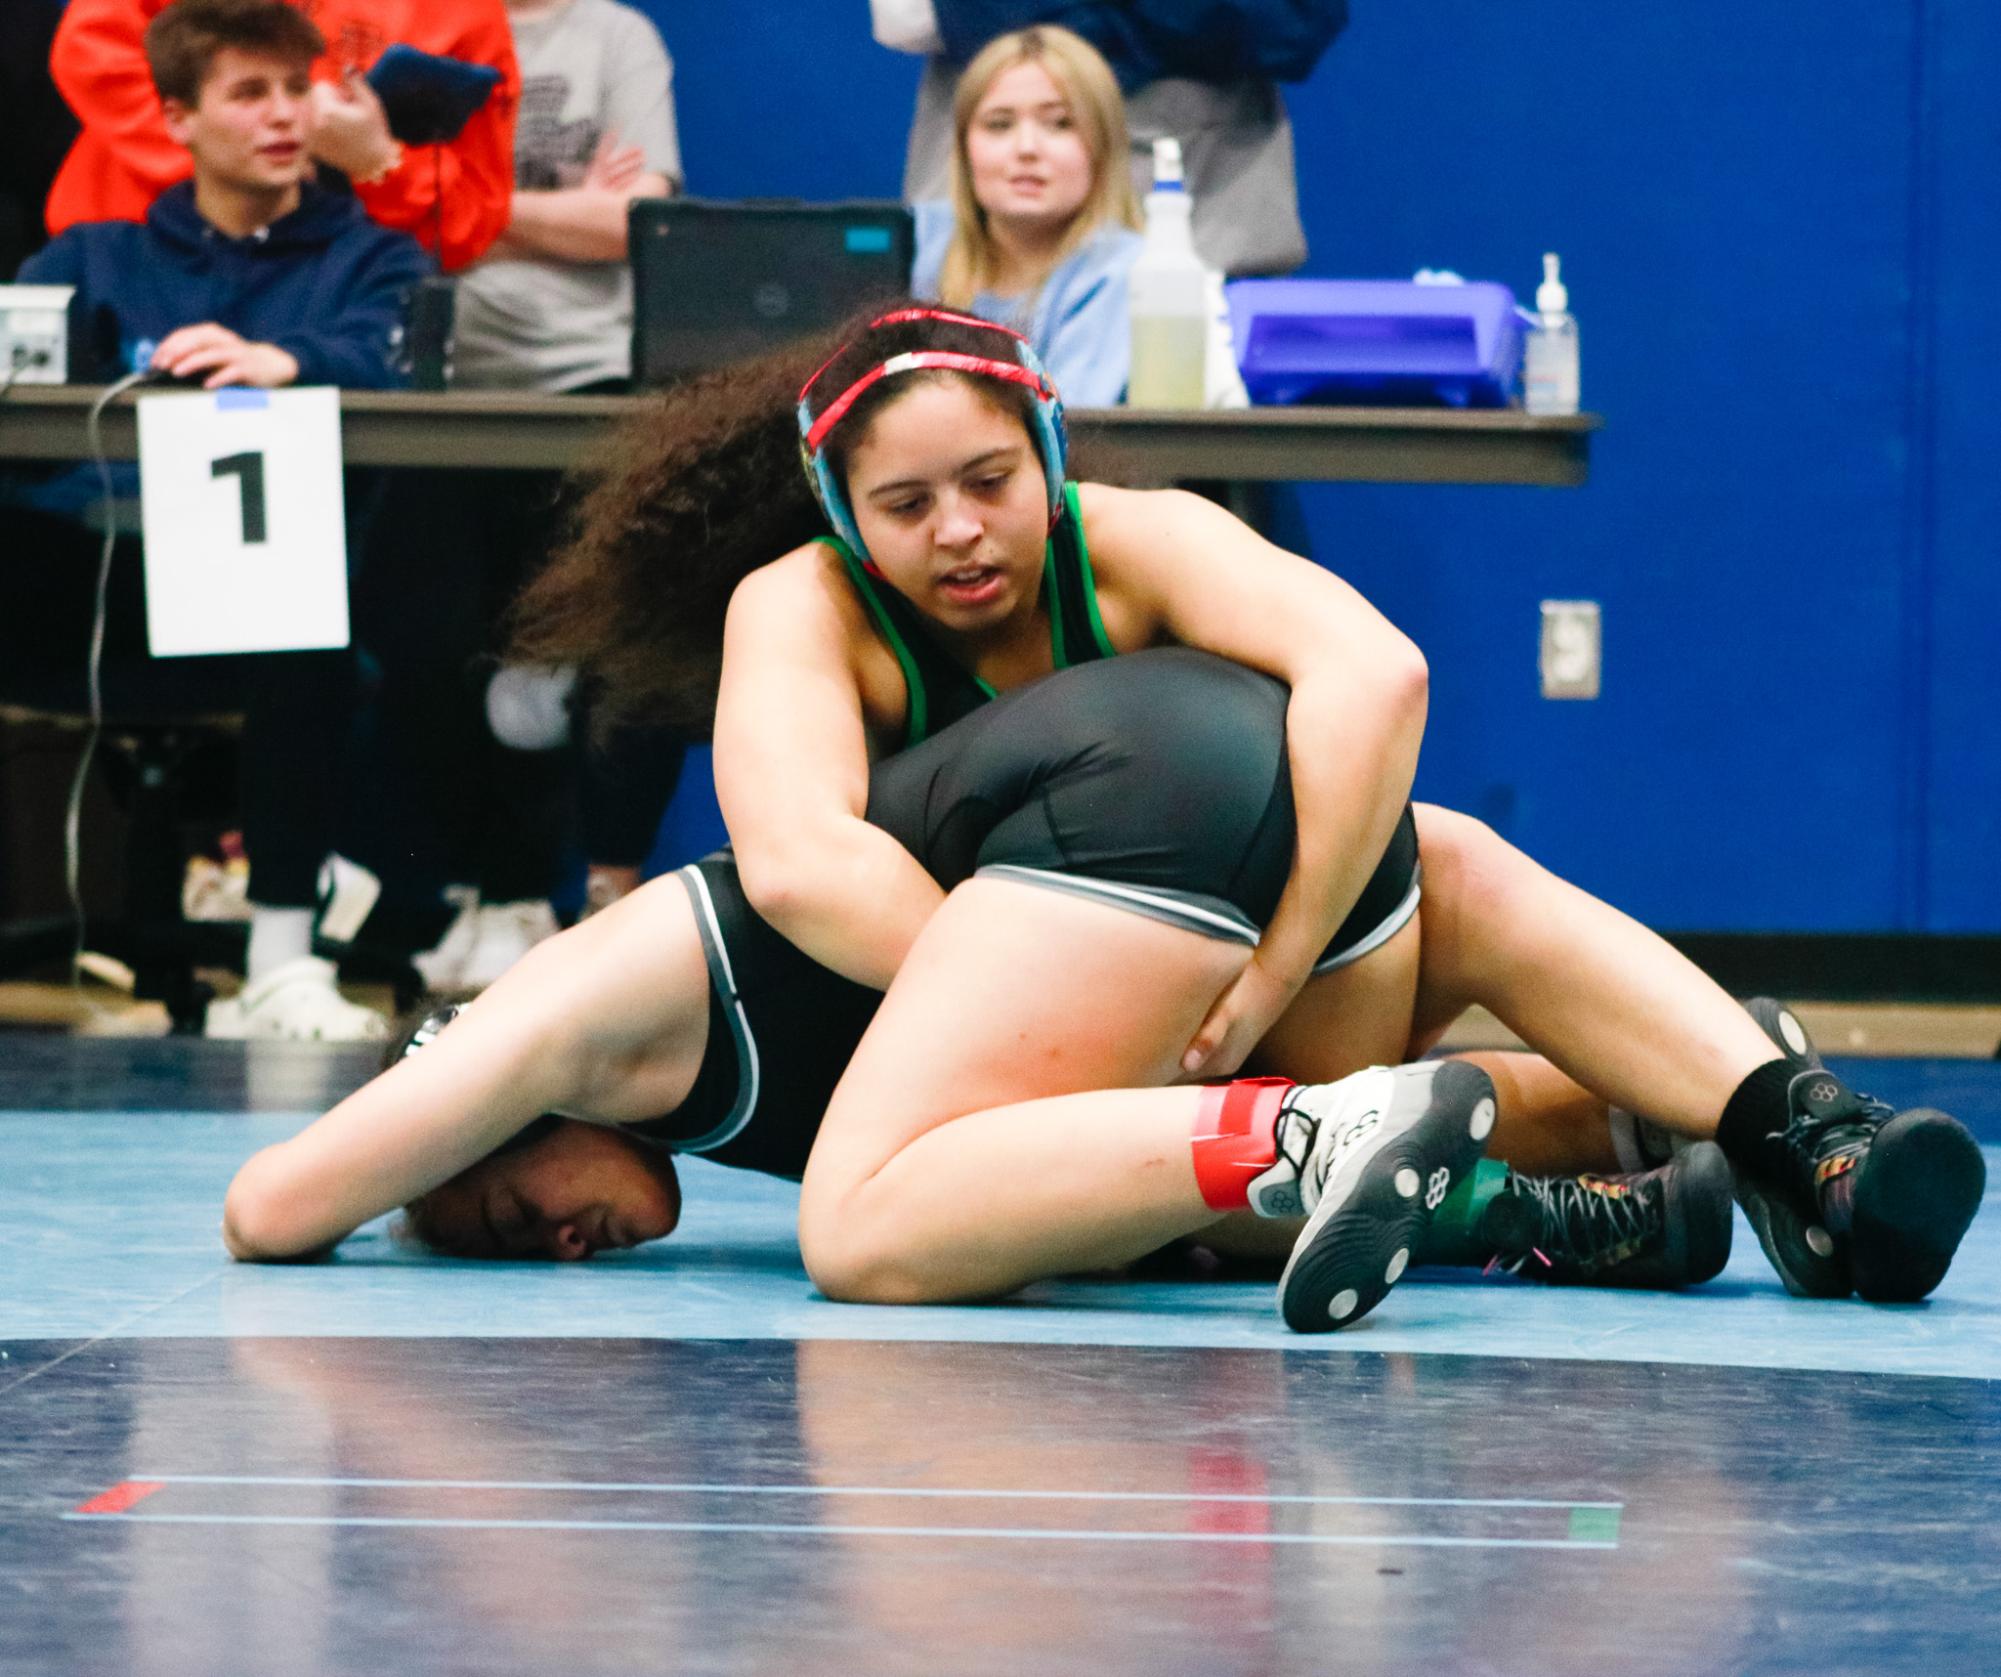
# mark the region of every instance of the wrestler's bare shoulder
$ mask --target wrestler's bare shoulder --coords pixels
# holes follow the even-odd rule
[[[737,584],[729,607],[732,617],[778,613],[795,622],[803,621],[837,626],[850,641],[867,632],[866,616],[836,550],[828,542],[810,541],[751,572]]]

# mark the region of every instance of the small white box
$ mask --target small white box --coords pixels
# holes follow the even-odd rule
[[[62,285],[14,285],[0,285],[0,383],[59,384],[67,383],[68,313],[75,288]]]

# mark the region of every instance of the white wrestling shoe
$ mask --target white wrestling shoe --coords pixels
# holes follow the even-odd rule
[[[1466,1061],[1445,1060],[1391,1068],[1371,1068],[1333,1084],[1300,1086],[1288,1094],[1277,1125],[1282,1168],[1294,1157],[1299,1200],[1309,1215],[1278,1284],[1278,1306],[1287,1325],[1300,1332],[1323,1332],[1352,1325],[1368,1313],[1401,1277],[1433,1214],[1482,1154],[1497,1113],[1493,1085],[1486,1073]],[[1251,1188],[1254,1209],[1273,1201],[1269,1191],[1260,1199],[1261,1177]]]
[[[210,1002],[203,1032],[210,1039],[235,1040],[349,1042],[386,1040],[390,1025],[377,1011],[346,1001],[338,991],[334,964],[309,954],[282,964],[232,998]]]

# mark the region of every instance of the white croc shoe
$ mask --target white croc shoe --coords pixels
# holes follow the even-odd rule
[[[353,1042],[386,1040],[390,1027],[381,1014],[348,1001],[339,994],[334,964],[310,955],[286,962],[232,998],[210,1003],[204,1032],[208,1038],[232,1040]]]

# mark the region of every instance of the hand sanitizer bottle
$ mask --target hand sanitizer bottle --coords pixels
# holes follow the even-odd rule
[[[1567,287],[1561,282],[1559,258],[1552,252],[1543,256],[1544,278],[1536,293],[1537,319],[1526,335],[1524,351],[1524,409],[1531,415],[1570,415],[1580,411],[1579,333],[1576,318],[1569,312]]]
[[[1193,409],[1203,406],[1209,317],[1207,272],[1194,249],[1191,224],[1192,204],[1183,184],[1180,142],[1172,137],[1154,141],[1154,188],[1146,197],[1144,244],[1129,275],[1131,358],[1127,403],[1133,407]]]

